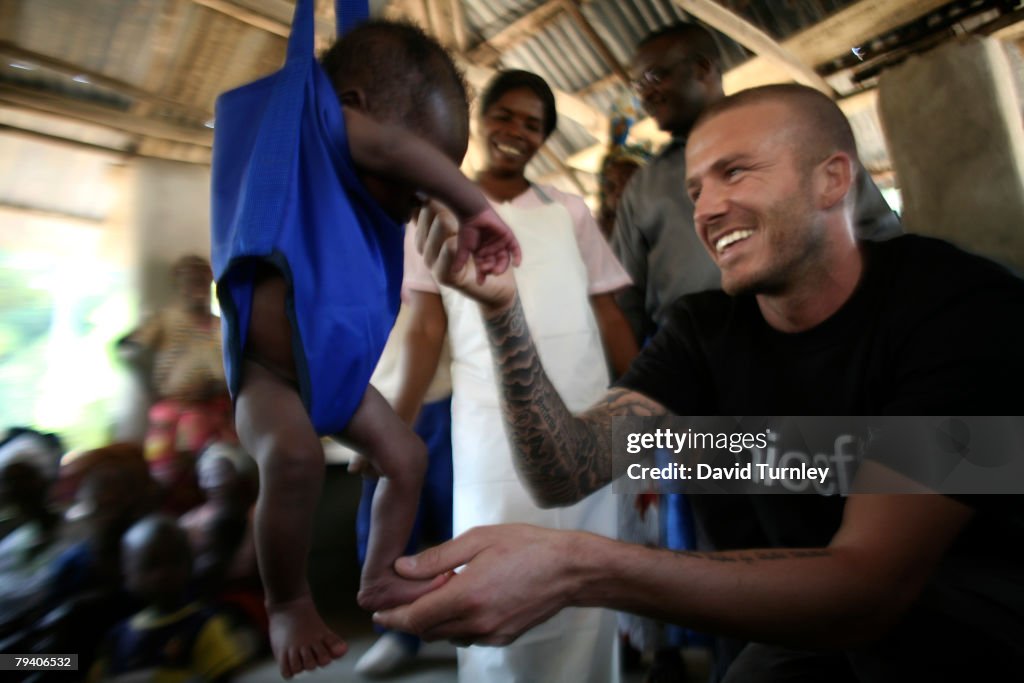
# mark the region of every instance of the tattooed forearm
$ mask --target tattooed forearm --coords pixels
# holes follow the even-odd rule
[[[683,557],[725,563],[741,563],[750,564],[763,561],[816,558],[827,557],[832,554],[828,548],[813,548],[795,549],[779,548],[777,549],[762,549],[735,551],[715,552],[674,551],[676,555]]]
[[[495,362],[505,421],[516,467],[521,478],[541,505],[562,506],[572,504],[611,481],[612,477],[611,420],[614,415],[657,415],[666,412],[659,404],[636,393],[621,389],[611,390],[601,402],[579,418],[572,415],[545,374],[529,332],[518,297],[511,308],[484,319]]]

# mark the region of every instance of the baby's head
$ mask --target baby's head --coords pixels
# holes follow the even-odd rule
[[[127,588],[149,605],[164,609],[175,609],[184,597],[187,584],[191,574],[191,555],[186,535],[173,518],[160,515],[150,515],[136,522],[122,538],[122,567]]]
[[[359,109],[380,121],[399,125],[434,144],[458,166],[461,162],[467,149],[469,129],[468,96],[464,79],[448,52],[434,39],[414,25],[373,19],[358,26],[339,39],[321,58],[322,65],[332,83],[342,105]],[[385,198],[382,204],[402,201],[398,196]]]

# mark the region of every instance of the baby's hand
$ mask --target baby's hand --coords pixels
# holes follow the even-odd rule
[[[347,651],[346,643],[324,624],[310,597],[306,596],[286,603],[268,605],[269,631],[272,650],[283,677],[287,679],[298,673],[328,666],[335,659],[342,657]]]
[[[444,585],[450,577],[451,573],[443,574],[429,580],[414,580],[404,579],[392,569],[388,569],[385,574],[373,575],[364,570],[357,599],[358,605],[368,611],[375,611],[392,608],[410,603],[422,596]]]
[[[511,229],[489,204],[485,210],[462,223],[458,231],[457,248],[452,267],[452,272],[458,272],[463,268],[471,255],[473,256],[477,274],[477,281],[482,283],[487,274],[501,275],[508,267],[510,262],[517,267],[521,261],[521,252],[520,247]]]

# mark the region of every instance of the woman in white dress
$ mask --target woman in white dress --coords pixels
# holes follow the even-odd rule
[[[477,180],[497,211],[512,228],[522,248],[523,260],[515,274],[522,304],[544,365],[570,410],[582,410],[602,395],[609,382],[609,366],[618,374],[635,352],[634,342],[612,295],[630,280],[609,249],[583,199],[530,181],[524,176],[527,165],[557,125],[552,91],[540,77],[521,70],[498,73],[481,96],[479,129],[487,162]],[[561,529],[581,529],[614,537],[616,530],[616,508],[609,486],[567,509],[543,510],[536,506],[517,478],[503,426],[489,348],[477,305],[454,291],[438,286],[414,247],[411,229],[406,240],[405,292],[413,312],[408,347],[418,351],[408,356],[400,401],[420,396],[435,369],[440,346],[447,331],[451,347],[453,391],[452,411],[454,494],[453,530],[456,535],[478,525],[517,522]],[[459,647],[459,675],[463,683],[560,683],[564,681],[617,682],[619,677],[616,619],[612,612],[595,609],[568,609],[523,635],[509,647]]]

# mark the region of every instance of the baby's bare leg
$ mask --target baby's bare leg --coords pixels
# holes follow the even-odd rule
[[[347,648],[343,641],[325,625],[313,604],[307,579],[307,562],[316,503],[322,487],[324,468],[323,450],[296,390],[262,366],[247,360],[244,369],[244,380],[237,402],[236,422],[241,443],[256,457],[260,472],[260,489],[254,526],[259,566],[266,593],[272,647],[282,674],[287,678],[302,671],[324,666],[344,654]]]
[[[236,419],[239,436],[244,446],[256,457],[260,471],[260,492],[257,504],[254,530],[261,575],[266,592],[272,646],[283,676],[287,677],[328,664],[345,653],[347,648],[343,641],[325,625],[313,604],[307,579],[307,564],[315,507],[323,484],[324,460],[322,448],[297,392],[277,376],[256,363],[246,360],[244,382],[238,398]]]
[[[343,641],[324,624],[312,601],[307,580],[307,562],[315,508],[322,487],[324,472],[323,450],[293,382],[283,378],[295,376],[291,329],[285,311],[288,286],[278,272],[268,267],[257,275],[246,354],[261,361],[244,360],[241,388],[236,405],[236,427],[242,443],[257,460],[261,477],[254,529],[260,571],[266,593],[272,647],[284,677],[325,665],[344,654],[346,647]]]
[[[403,554],[414,523],[427,462],[426,447],[416,434],[395,413],[372,385],[367,391],[360,405],[341,438],[366,457],[381,476],[372,504],[370,534],[358,600],[361,606],[370,610],[382,609],[409,602],[428,590],[431,584],[400,579],[393,569],[393,562]]]

